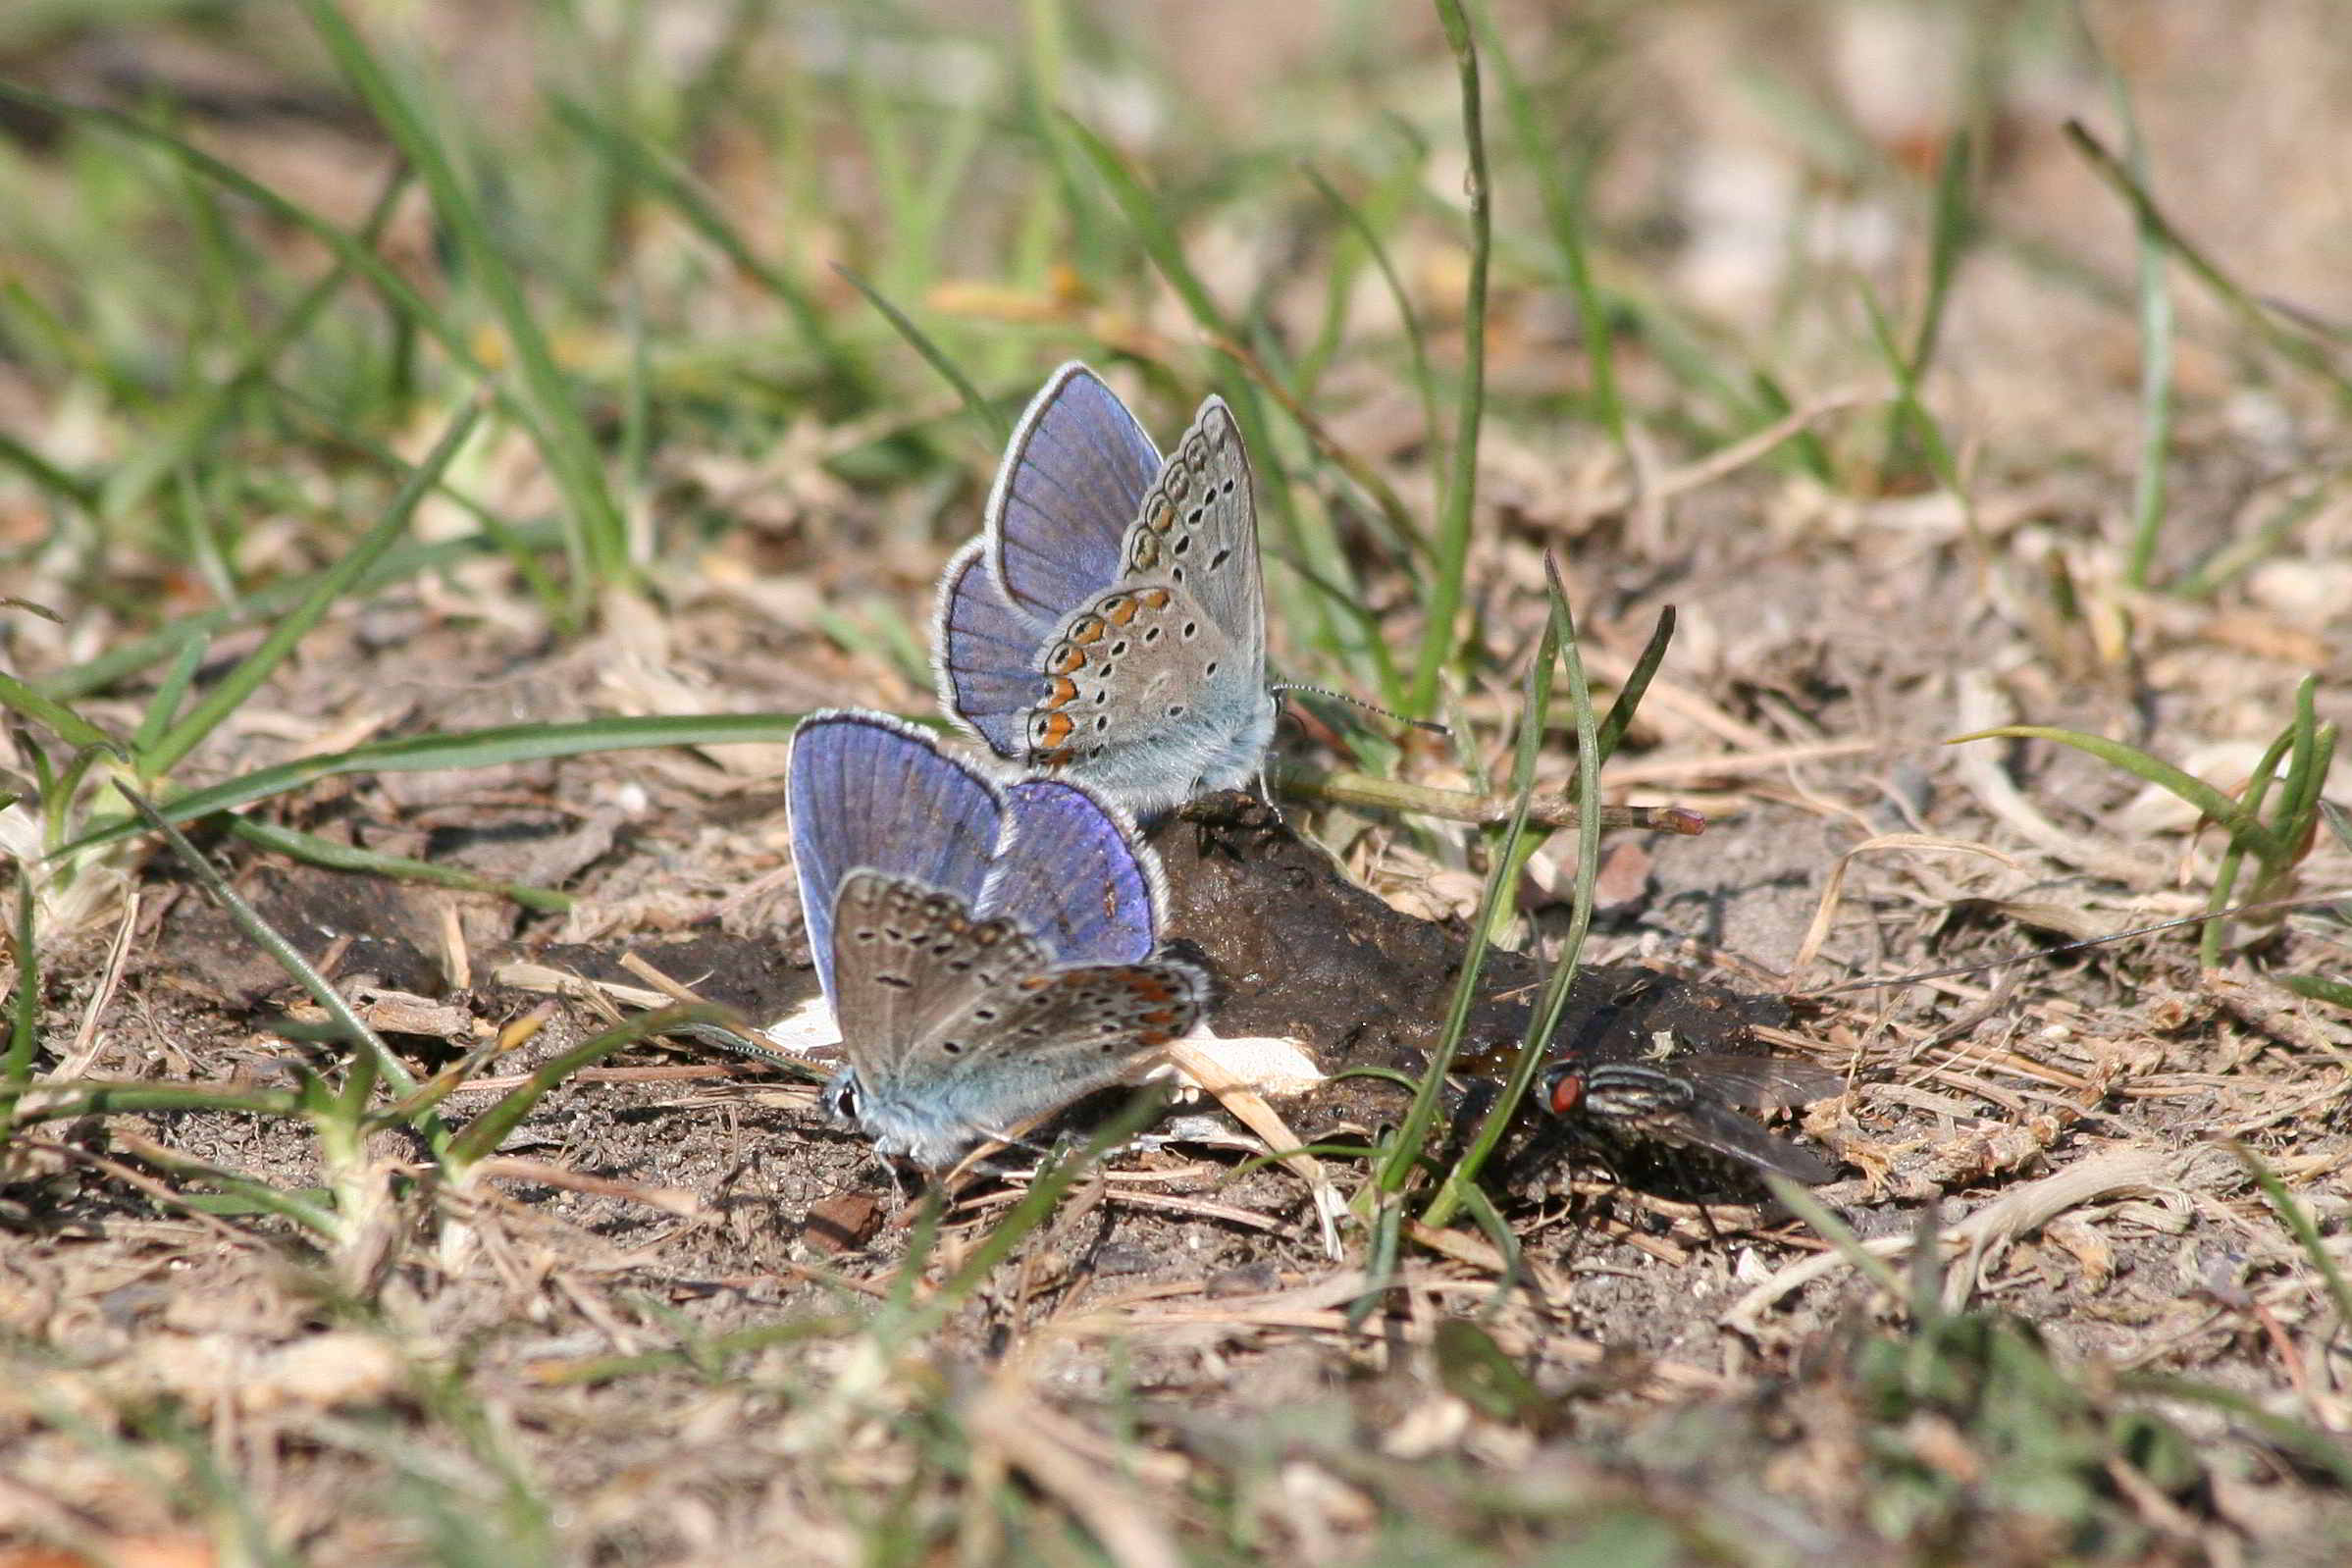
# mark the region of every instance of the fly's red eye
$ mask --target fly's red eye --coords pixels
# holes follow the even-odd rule
[[[1583,1097],[1586,1081],[1580,1073],[1564,1071],[1552,1078],[1548,1087],[1547,1102],[1550,1110],[1556,1115],[1566,1115],[1574,1110]]]

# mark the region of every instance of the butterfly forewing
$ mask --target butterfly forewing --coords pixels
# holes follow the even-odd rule
[[[860,867],[900,876],[977,904],[1002,831],[1001,795],[967,765],[938,753],[926,736],[880,714],[841,711],[811,714],[796,730],[787,769],[787,802],[797,871],[810,943],[825,993],[838,1004],[833,916],[845,877]]]
[[[1032,636],[1043,638],[1074,604],[1091,599],[1121,576],[1123,548],[1144,496],[1162,469],[1159,453],[1122,401],[1085,366],[1072,362],[1058,369],[1031,403],[1012,439],[990,498],[986,521],[990,570],[1012,610],[1031,623]]]
[[[1161,580],[1189,593],[1249,661],[1252,681],[1263,682],[1264,603],[1251,470],[1235,420],[1222,397],[1207,400],[1145,497],[1124,541],[1122,565],[1128,580]]]

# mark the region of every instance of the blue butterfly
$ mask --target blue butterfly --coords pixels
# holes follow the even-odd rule
[[[1078,780],[1128,812],[1147,816],[1210,790],[1244,787],[1257,776],[1274,732],[1277,706],[1267,684],[1265,612],[1250,466],[1230,410],[1220,397],[1206,399],[1172,456],[1164,460],[1128,409],[1092,371],[1074,361],[1058,369],[1028,407],[1013,436],[988,502],[983,532],[951,559],[940,585],[934,632],[935,672],[943,704],[955,720],[1021,770]]]
[[[823,1089],[823,1104],[873,1136],[880,1153],[940,1169],[981,1137],[1007,1138],[1020,1125],[1122,1079],[1197,1022],[1208,993],[1207,977],[1191,965],[1157,958],[1165,897],[1157,862],[1122,816],[1082,784],[1040,777],[1002,787],[938,749],[926,734],[883,714],[832,710],[804,719],[794,737],[786,779],[791,837],[811,952],[843,1039],[845,1063]]]

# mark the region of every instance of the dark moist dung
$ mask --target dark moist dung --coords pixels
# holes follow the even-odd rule
[[[1295,835],[1275,810],[1245,794],[1229,792],[1198,800],[1150,833],[1170,880],[1170,941],[1207,961],[1220,986],[1211,1022],[1221,1035],[1285,1035],[1307,1041],[1328,1072],[1372,1065],[1418,1076],[1440,1036],[1467,948],[1462,932],[1401,913],[1344,877],[1327,852]],[[1828,1166],[1741,1118],[1728,1105],[1785,1105],[1834,1092],[1834,1079],[1791,1063],[1745,1071],[1728,1061],[1759,1052],[1751,1026],[1787,1020],[1783,1003],[1634,965],[1608,965],[1580,971],[1552,1043],[1545,1080],[1562,1073],[1606,1084],[1618,1076],[1597,1070],[1639,1064],[1650,1081],[1635,1116],[1632,1094],[1601,1095],[1570,1106],[1570,1121],[1604,1138],[1645,1137],[1693,1144],[1808,1180],[1824,1179]],[[1457,1066],[1466,1090],[1453,1109],[1473,1117],[1507,1068],[1541,991],[1542,972],[1525,954],[1490,949]],[[1395,1118],[1404,1105],[1401,1089],[1379,1077],[1351,1077],[1318,1090],[1319,1116],[1371,1128]],[[1559,1128],[1537,1127],[1527,1145],[1557,1149]]]

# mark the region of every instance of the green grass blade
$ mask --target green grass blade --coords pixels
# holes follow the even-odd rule
[[[421,110],[397,84],[333,0],[300,0],[318,34],[346,78],[424,181],[438,214],[501,322],[519,367],[531,431],[564,499],[575,562],[587,575],[572,586],[583,603],[596,589],[633,579],[625,518],[609,488],[592,435],[512,266],[493,237],[471,189]]]
[[[26,105],[41,113],[97,126],[159,148],[225,187],[312,235],[334,251],[340,262],[367,278],[380,294],[399,308],[406,318],[424,326],[455,363],[487,381],[489,375],[461,332],[394,270],[340,228],[168,131],[119,111],[56,98],[0,78],[0,96]]]
[[[291,760],[175,797],[160,807],[167,821],[183,822],[273,796],[320,778],[374,771],[422,771],[482,767],[599,752],[661,747],[782,742],[790,737],[800,714],[756,713],[604,718],[570,723],[518,725],[407,737]],[[134,823],[120,820],[97,827],[65,849],[77,850],[118,839],[137,830]]]
[[[2124,1371],[2116,1380],[2118,1391],[2169,1401],[2197,1404],[2225,1414],[2262,1434],[2269,1443],[2332,1476],[2338,1489],[2352,1489],[2352,1447],[2347,1447],[2339,1431],[2324,1431],[2266,1407],[2266,1395],[2226,1388],[2169,1374]]]
[[[2308,1210],[2297,1201],[2274,1171],[2249,1146],[2234,1142],[2231,1148],[2281,1223],[2323,1281],[2337,1319],[2338,1332],[2352,1325],[2352,1288]]]
[[[1122,1110],[1104,1123],[1081,1148],[1054,1161],[1032,1177],[1027,1190],[989,1234],[967,1252],[956,1270],[927,1299],[905,1310],[905,1315],[890,1327],[889,1337],[900,1343],[936,1331],[1046,1218],[1076,1179],[1157,1119],[1168,1103],[1165,1091],[1155,1086],[1136,1091]]]
[[[1544,127],[1554,116],[1540,115],[1493,26],[1490,10],[1483,8],[1478,20],[1522,161],[1535,180],[1551,238],[1575,304],[1591,369],[1593,410],[1626,463],[1629,475],[1635,472],[1627,420],[1616,379],[1612,308],[1593,276],[1585,216],[1584,180],[1570,175],[1571,163],[1547,143]]]
[[[1858,281],[1859,295],[1871,330],[1872,340],[1897,384],[1897,394],[1890,418],[1890,454],[1906,431],[1917,436],[1930,470],[1949,493],[1966,506],[1968,500],[1962,489],[1956,461],[1937,424],[1919,397],[1918,378],[1909,359],[1899,346],[1893,325],[1866,279]]]
[[[0,430],[0,464],[15,468],[31,484],[56,496],[86,511],[95,508],[98,485],[66,471],[7,432]]]
[[[1070,134],[1115,201],[1154,266],[1176,292],[1201,329],[1221,344],[1238,344],[1242,337],[1186,259],[1175,232],[1166,219],[1164,206],[1141,183],[1120,154],[1080,120],[1066,113],[1058,117],[1060,125]]]
[[[1850,1227],[1804,1187],[1776,1173],[1762,1173],[1762,1179],[1784,1205],[1830,1243],[1852,1267],[1865,1276],[1893,1301],[1906,1302],[1915,1299],[1903,1277],[1881,1256],[1867,1249]]]
[[[413,1093],[416,1084],[403,1064],[324,977],[231,886],[225,876],[138,791],[125,784],[122,791],[154,830],[162,834],[173,851],[237,928],[312,997],[340,1027],[353,1049],[371,1058],[375,1071],[403,1093]],[[438,1143],[437,1123],[425,1130]]]
[[[2173,409],[2174,315],[2168,278],[2169,256],[2164,235],[2151,218],[2153,207],[2134,210],[2136,258],[2135,282],[2141,353],[2140,397],[2141,436],[2133,491],[2131,543],[2125,577],[2132,589],[2148,589],[2166,516]],[[2112,103],[2124,127],[2126,164],[2133,181],[2144,189],[2150,183],[2148,148],[2123,76],[2101,58]]]
[[[1562,629],[1556,612],[1548,617],[1530,671],[1521,727],[1515,750],[1510,787],[1515,797],[1513,815],[1492,848],[1492,862],[1479,914],[1469,933],[1459,972],[1439,1039],[1414,1098],[1376,1178],[1380,1190],[1392,1196],[1401,1192],[1423,1154],[1437,1116],[1441,1087],[1477,998],[1486,954],[1499,915],[1515,891],[1521,842],[1525,831],[1546,721]]]
[[[309,287],[274,327],[246,345],[225,375],[181,402],[163,421],[163,428],[149,433],[110,474],[99,491],[97,513],[102,520],[119,520],[145,504],[163,482],[189,463],[229,426],[246,393],[267,379],[276,363],[308,334],[327,305],[343,290],[353,273],[349,262],[339,254],[325,276]],[[386,182],[353,242],[364,252],[372,252],[407,185],[406,171],[395,171]]]
[[[2289,536],[2326,508],[2343,485],[2345,474],[2341,469],[2326,476],[2279,506],[2277,510],[2247,532],[2221,545],[2169,586],[2169,592],[2180,599],[2205,599],[2275,552]]]
[[[304,1115],[305,1101],[295,1090],[143,1080],[48,1079],[32,1087],[19,1111],[24,1124],[118,1114],[212,1112],[289,1118]]]
[[[694,1024],[727,1024],[735,1020],[730,1010],[699,1004],[665,1009],[632,1018],[556,1056],[537,1069],[526,1082],[507,1092],[449,1139],[444,1159],[444,1167],[457,1177],[495,1152],[544,1096],[574,1073],[633,1043]]]
[[[1422,408],[1431,467],[1441,470],[1444,459],[1445,434],[1437,399],[1437,388],[1428,353],[1426,336],[1420,316],[1387,248],[1370,220],[1311,165],[1301,164],[1304,175],[1326,200],[1358,236],[1386,287],[1404,332],[1412,378]]]
[[[272,628],[261,644],[137,760],[142,774],[152,778],[166,773],[250,697],[325,613],[404,532],[412,513],[475,427],[482,408],[470,401],[456,416],[422,465],[411,474],[384,516],[340,562],[320,575],[305,598]]]
[[[79,749],[97,748],[120,755],[123,749],[119,741],[80,716],[65,704],[29,687],[5,672],[0,672],[0,706],[16,712],[49,729],[68,745]]]
[[[2126,202],[2143,232],[2157,236],[2223,305],[2279,357],[2326,385],[2340,401],[2352,406],[2352,385],[2325,345],[2289,326],[2227,274],[2201,249],[2175,229],[2139,181],[2080,122],[2068,121],[2065,129],[2066,136],[2099,177]]]
[[[41,992],[41,977],[36,939],[37,900],[34,887],[34,867],[21,859],[15,866],[14,970],[10,1035],[4,1070],[6,1106],[0,1109],[0,1129],[14,1122],[14,1101],[30,1079],[38,1045]]]
[[[1436,543],[1435,573],[1426,602],[1426,629],[1406,706],[1407,715],[1426,718],[1436,709],[1440,678],[1458,652],[1459,620],[1474,511],[1479,440],[1485,394],[1485,326],[1491,246],[1491,227],[1478,50],[1460,0],[1436,0],[1438,17],[1456,63],[1467,159],[1466,178],[1471,262],[1463,324],[1464,361],[1461,399],[1452,445],[1452,470],[1446,487]]]
[[[322,867],[498,895],[533,909],[558,914],[571,909],[577,901],[558,891],[487,877],[460,867],[371,851],[247,817],[230,817],[229,830],[256,846]]]
[[[862,277],[845,265],[836,262],[834,270],[861,292],[924,360],[956,390],[967,410],[986,427],[1000,448],[1009,441],[1012,433],[1012,422],[998,405],[983,396],[951,357],[908,316]]]
[[[557,118],[600,154],[673,209],[706,242],[781,303],[808,349],[837,382],[863,397],[871,392],[862,365],[837,340],[828,317],[802,281],[758,255],[691,172],[639,136],[623,131],[572,96],[556,92],[551,101]]]
[[[1595,769],[1611,757],[1631,723],[1670,645],[1677,621],[1676,611],[1672,605],[1662,607],[1653,632],[1607,713],[1596,730],[1594,750],[1589,754],[1580,748],[1579,757],[1593,756]],[[1580,806],[1580,811],[1597,818],[1598,813],[1589,802]]]
[[[246,594],[240,604],[196,612],[81,663],[43,677],[35,688],[46,696],[68,701],[101,691],[160,659],[177,656],[189,643],[200,643],[228,629],[282,613],[310,595],[324,572],[287,579]],[[350,592],[358,597],[440,566],[460,562],[502,548],[511,551],[560,548],[560,534],[552,524],[515,527],[505,539],[491,535],[394,547],[351,586]]]
[[[182,644],[151,699],[131,742],[131,752],[134,757],[146,755],[158,745],[179,711],[209,644],[207,638],[191,637]]]
[[[2050,741],[2073,747],[2174,795],[2230,834],[2252,846],[2268,844],[2268,828],[2238,800],[2166,762],[2126,745],[2099,736],[2048,726],[2006,725],[1959,736],[1946,743],[1954,745],[1988,739],[2032,739]]]
[[[1581,965],[1581,953],[1591,925],[1600,855],[1599,733],[1570,607],[1560,582],[1555,561],[1547,552],[1548,632],[1566,670],[1577,726],[1580,763],[1577,773],[1579,861],[1574,884],[1571,922],[1502,1090],[1490,1107],[1469,1148],[1448,1174],[1424,1217],[1431,1226],[1448,1225],[1498,1146],[1546,1058]],[[1507,865],[1501,886],[1515,890],[1521,863],[1515,859]],[[1539,729],[1543,727],[1541,709],[1529,715]],[[1521,795],[1520,821],[1524,821],[1526,795]]]

